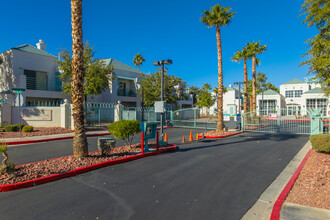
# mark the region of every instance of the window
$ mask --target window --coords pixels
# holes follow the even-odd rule
[[[260,105],[259,110],[261,115],[270,115],[268,114],[272,113],[276,111],[276,100],[259,100],[259,107]]]
[[[286,98],[301,97],[301,96],[303,93],[303,91],[301,90],[290,90],[285,92],[285,96]]]
[[[303,92],[302,90],[298,90],[294,91],[295,95],[293,96],[298,97],[302,97],[300,96],[304,93]]]
[[[291,89],[290,91],[286,91],[285,93],[285,97],[290,98],[294,97],[293,96],[293,92]]]
[[[327,99],[307,99],[307,104],[306,102],[307,110],[308,110],[312,108],[321,108],[322,110],[321,114],[322,113],[325,117],[326,115],[326,113]]]
[[[30,70],[24,70],[24,74],[26,77],[26,87],[27,89],[36,90],[47,90],[48,86],[48,77],[47,72],[42,72]]]

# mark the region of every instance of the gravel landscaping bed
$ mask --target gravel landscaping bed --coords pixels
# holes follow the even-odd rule
[[[294,203],[306,206],[313,207],[321,208],[330,210],[330,154],[319,153],[314,150],[313,149],[298,178],[297,179],[286,200],[288,202]]]
[[[28,137],[41,136],[59,134],[71,133],[73,132],[70,128],[54,127],[34,127],[32,132],[22,132],[22,137]],[[9,138],[19,138],[19,132],[1,132],[0,134],[0,138],[4,139]]]
[[[236,131],[232,132],[234,131],[218,131],[220,132],[216,131],[207,131],[209,132],[205,132],[201,134],[203,136],[204,133],[204,136],[211,137],[215,137],[220,136],[233,134],[237,133]]]
[[[0,174],[0,185],[16,183],[34,179],[37,178],[48,176],[65,172],[75,169],[84,167],[102,162],[113,160],[130,156],[135,155],[140,153],[141,146],[140,144],[136,144],[131,146],[131,148],[127,146],[114,148],[111,155],[107,156],[101,156],[100,151],[94,152],[90,152],[88,157],[80,159],[76,158],[73,156],[68,156],[29,164],[16,166],[17,169],[14,174]],[[154,143],[148,143],[149,149],[156,149],[156,144]],[[168,146],[160,146],[160,148],[164,148]]]
[[[71,128],[53,127],[34,127],[32,132],[22,132],[22,137],[26,137],[43,136],[51,135],[62,134],[73,133],[73,130],[69,129]],[[19,138],[19,132],[0,132],[0,137],[1,139],[14,138]],[[105,131],[109,129],[106,127],[87,127],[86,126],[85,131]]]

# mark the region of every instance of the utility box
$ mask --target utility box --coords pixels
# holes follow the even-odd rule
[[[140,128],[142,133],[143,132],[144,134],[144,140],[146,140],[151,139],[156,137],[157,123],[158,122],[147,122],[143,123],[140,123]]]
[[[166,102],[164,101],[156,101],[154,105],[155,113],[164,113],[166,109],[165,106],[166,106]]]

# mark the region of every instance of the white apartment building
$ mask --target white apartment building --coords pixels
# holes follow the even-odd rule
[[[21,105],[26,106],[33,105],[33,103],[40,101],[54,105],[59,106],[64,99],[70,100],[70,96],[62,93],[61,90],[61,82],[58,78],[59,73],[57,69],[58,65],[56,62],[57,61],[57,57],[46,52],[46,45],[43,40],[40,40],[36,47],[27,44],[16,47],[13,48],[0,54],[3,60],[3,64],[0,67],[0,92],[5,93],[9,93],[12,88],[20,88],[25,89],[21,96]],[[1,98],[3,103],[17,104],[18,100],[18,96],[7,94],[3,94]]]
[[[60,73],[58,70],[57,57],[51,54],[46,52],[46,45],[43,40],[39,40],[36,47],[27,44],[13,48],[0,54],[1,58],[3,59],[3,63],[0,67],[0,98],[1,103],[18,104],[17,96],[9,94],[12,88],[20,88],[25,89],[21,96],[21,106],[34,106],[40,103],[53,106],[59,106],[66,99],[70,101],[71,99],[70,95],[62,93],[62,85],[61,80],[57,77]],[[115,76],[113,82],[109,81],[109,89],[98,95],[88,97],[88,102],[106,102],[117,103],[119,100],[124,105],[131,107],[137,107],[141,105],[141,98],[136,89],[138,78],[143,72],[114,59],[110,58],[105,60],[105,65],[114,65]]]
[[[329,97],[326,97],[323,93],[320,85],[312,81],[308,78],[305,78],[305,82],[299,79],[294,79],[280,85],[280,94],[272,90],[265,91],[263,95],[258,93],[257,98],[257,107],[264,115],[268,115],[273,112],[277,109],[281,109],[285,108],[285,112],[281,111],[281,115],[307,115],[309,109],[314,108],[321,108],[323,116],[330,116]]]
[[[238,87],[232,87],[232,85],[229,85],[229,87],[227,87],[227,92],[223,94],[223,109],[224,115],[230,116],[228,115],[234,115],[239,114],[239,106],[243,111],[243,88],[240,88],[240,92]],[[214,111],[217,111],[217,93],[216,95],[213,91],[212,94],[211,92],[212,96],[215,100],[215,101],[214,105],[210,107],[210,114],[213,114]]]

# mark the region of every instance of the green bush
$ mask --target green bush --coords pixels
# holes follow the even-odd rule
[[[32,132],[33,130],[33,126],[25,125],[27,126],[25,126],[22,128],[22,132]]]
[[[108,126],[108,127],[110,134],[114,135],[114,137],[118,139],[122,139],[127,145],[131,146],[132,140],[133,142],[134,135],[140,132],[141,132],[141,130],[139,126],[140,123],[136,120],[119,120],[121,121],[114,122]]]
[[[15,132],[19,131],[19,124],[15,124],[13,125],[8,125],[3,128],[5,132]],[[24,126],[23,123],[22,125],[21,123],[21,130]]]
[[[330,152],[330,134],[319,134],[317,135],[311,135],[310,138],[311,143],[313,148],[314,149],[318,152],[325,153],[329,154]]]

